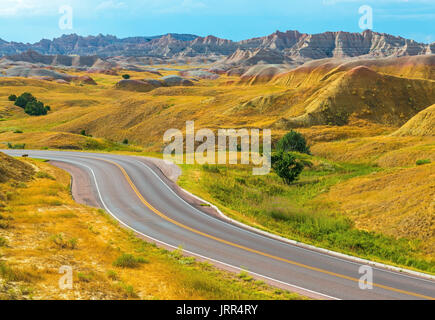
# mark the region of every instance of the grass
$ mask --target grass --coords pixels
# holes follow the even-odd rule
[[[431,163],[431,160],[429,159],[420,159],[416,161],[416,165],[420,165],[429,164]]]
[[[0,238],[0,247],[6,247],[8,244],[7,240],[5,238],[1,237]]]
[[[125,254],[125,253],[121,255],[113,262],[113,266],[117,267],[126,268],[136,268],[145,263],[150,263],[145,258],[141,257],[136,257],[130,254]]]
[[[183,174],[179,181],[181,186],[211,202],[215,203],[229,216],[264,230],[295,240],[353,255],[429,272],[435,273],[435,258],[423,256],[421,248],[424,242],[414,239],[393,237],[370,231],[358,229],[351,218],[338,212],[335,206],[327,201],[320,201],[321,197],[336,185],[344,185],[351,179],[361,177],[370,177],[382,172],[381,168],[364,164],[336,163],[312,157],[313,167],[304,169],[299,181],[287,186],[273,173],[265,176],[252,176],[249,166],[183,166]]]
[[[46,179],[55,180],[55,178],[51,175],[45,172],[40,171],[36,173],[36,177],[42,179]]]
[[[78,239],[76,238],[72,238],[66,239],[65,236],[61,233],[53,235],[50,237],[50,241],[57,247],[61,249],[70,249],[72,250],[77,249],[77,245]]]

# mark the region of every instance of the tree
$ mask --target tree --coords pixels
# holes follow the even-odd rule
[[[291,184],[293,181],[297,180],[302,171],[304,167],[304,163],[296,158],[295,156],[290,153],[286,152],[281,152],[281,151],[273,154],[271,159],[272,163],[272,167],[280,178],[287,184]]]
[[[10,101],[16,101],[17,97],[15,94],[13,94],[9,96],[8,99]]]
[[[299,133],[295,131],[292,130],[283,137],[278,141],[276,148],[277,151],[284,152],[294,151],[302,153],[310,154],[310,151],[305,139],[302,134]]]
[[[130,79],[130,75],[126,74],[125,74],[121,76],[123,77],[121,78],[126,79]]]
[[[27,103],[36,101],[36,99],[31,93],[25,92],[17,98],[14,104],[24,109],[26,107]]]
[[[129,144],[129,140],[126,138],[125,138],[122,143],[126,145],[128,145]]]
[[[46,115],[48,110],[47,109],[42,102],[38,101],[34,100],[36,101],[31,101],[27,103],[24,110],[27,114],[35,116]]]

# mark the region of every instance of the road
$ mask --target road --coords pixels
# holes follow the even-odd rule
[[[173,191],[173,187],[163,174],[145,158],[106,154],[54,151],[8,150],[0,150],[12,156],[21,156],[24,152],[33,158],[49,159],[76,168],[81,174],[73,173],[73,183],[80,188],[88,182],[90,191],[98,204],[124,225],[149,239],[169,247],[175,248],[181,246],[185,252],[210,261],[222,267],[236,271],[242,269],[257,277],[265,279],[272,283],[316,298],[327,299],[435,299],[435,281],[409,274],[396,272],[380,268],[373,268],[373,288],[363,290],[359,288],[360,267],[359,263],[277,240],[232,224],[217,217],[206,213],[190,204]]]

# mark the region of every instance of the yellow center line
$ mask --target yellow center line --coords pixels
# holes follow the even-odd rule
[[[117,163],[109,160],[91,157],[85,157],[110,163],[118,167],[135,193],[144,205],[148,207],[152,211],[163,219],[189,231],[225,244],[250,252],[254,253],[276,260],[284,262],[303,268],[315,271],[359,283],[360,279],[355,278],[307,265],[283,258],[266,253],[216,237],[187,226],[177,221],[176,221],[162,213],[151,205],[142,195],[138,190],[123,167]],[[367,282],[369,284],[383,289],[400,293],[425,299],[435,300],[435,298],[428,296],[399,289],[379,284]]]

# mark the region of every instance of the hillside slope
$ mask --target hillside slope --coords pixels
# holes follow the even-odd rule
[[[406,123],[392,135],[401,136],[405,136],[409,135],[416,136],[435,136],[435,104],[420,112]]]
[[[417,113],[433,103],[435,99],[435,81],[402,78],[379,73],[365,66],[359,66],[347,71],[337,72],[332,75],[328,74],[318,80],[319,73],[310,75],[314,78],[307,78],[302,81],[310,82],[312,87],[319,88],[309,98],[304,101],[305,108],[301,116],[284,119],[286,127],[307,127],[315,125],[343,125],[348,123],[350,115],[384,125],[400,126]],[[302,84],[302,86],[308,86],[307,82]]]
[[[3,183],[7,181],[12,179],[18,181],[28,181],[34,172],[33,168],[29,165],[21,161],[15,159],[0,152],[0,183]]]

